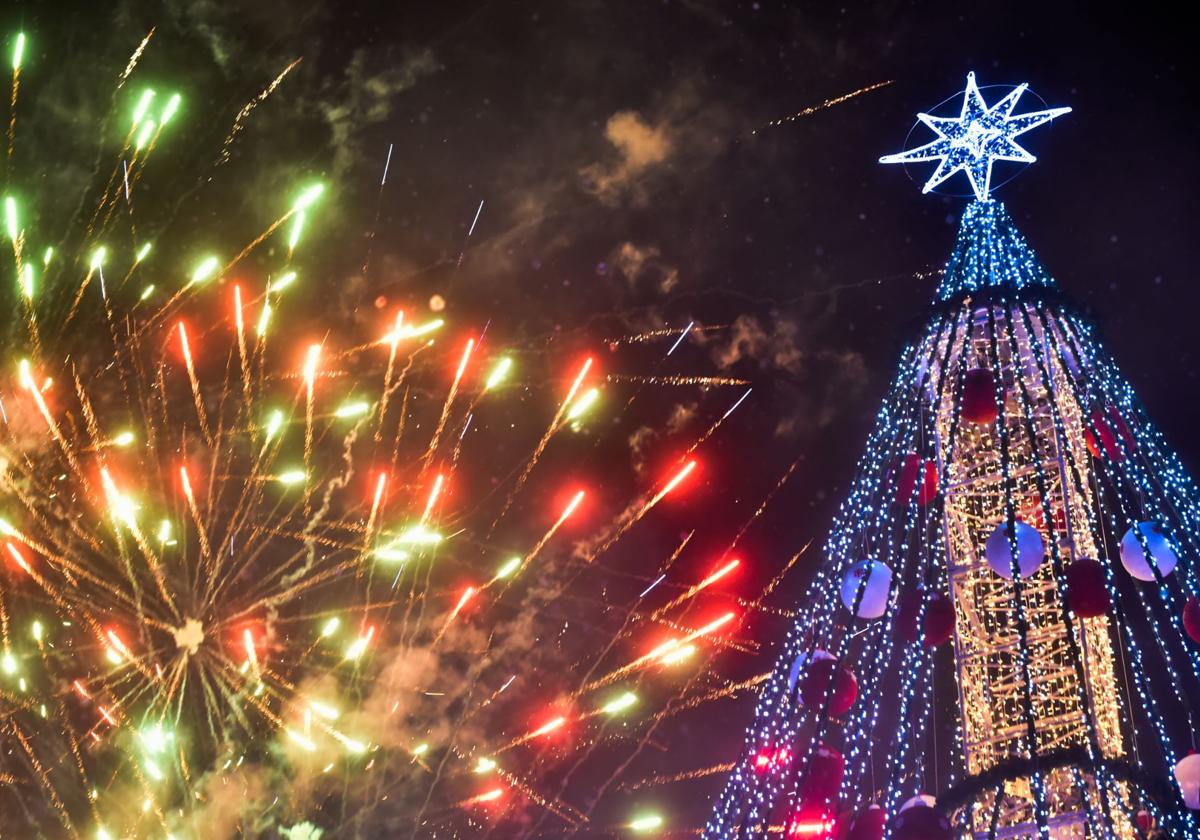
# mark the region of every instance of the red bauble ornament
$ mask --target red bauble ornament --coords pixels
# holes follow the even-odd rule
[[[926,607],[924,623],[924,644],[928,647],[935,647],[950,639],[953,634],[955,623],[955,613],[953,605],[949,599],[939,593],[931,597]]]
[[[1188,636],[1195,642],[1200,643],[1200,598],[1192,594],[1188,599],[1183,610],[1182,621],[1185,630]]]
[[[932,460],[925,460],[923,480],[919,490],[917,500],[919,505],[927,505],[935,498],[938,492],[938,476],[936,463]]]
[[[894,621],[894,631],[898,639],[906,643],[914,642],[918,638],[920,609],[924,599],[924,587],[917,586],[903,592],[899,597],[897,611]]]
[[[917,501],[919,505],[926,505],[936,496],[938,489],[938,478],[936,464],[933,460],[926,460],[916,453],[910,453],[900,461],[896,478],[896,489],[895,502],[900,507],[907,507],[912,497],[914,490],[918,490]]]
[[[803,809],[807,809],[828,803],[836,799],[844,776],[845,761],[841,753],[829,745],[822,743],[814,753],[807,770],[800,794]]]
[[[960,417],[967,422],[983,425],[994,423],[999,416],[1000,407],[997,401],[995,377],[991,370],[984,368],[978,368],[965,372],[960,409]]]
[[[937,809],[924,805],[915,805],[898,814],[893,823],[892,840],[952,840],[953,835],[949,821]]]
[[[829,714],[835,717],[845,714],[853,705],[857,697],[858,688],[856,679],[850,670],[837,664],[835,659],[818,659],[812,663],[804,680],[801,691],[803,701],[806,706],[818,710],[824,707],[827,693],[829,695]]]
[[[1106,585],[1103,566],[1096,559],[1086,558],[1078,558],[1066,568],[1067,592],[1067,601],[1070,608],[1075,614],[1084,617],[1094,617],[1106,614],[1112,605]]]
[[[1105,414],[1097,410],[1091,413],[1092,429],[1085,430],[1085,441],[1090,453],[1096,458],[1104,457],[1112,461],[1121,461],[1124,456],[1116,435]]]
[[[1126,443],[1130,447],[1134,447],[1136,440],[1131,429],[1115,406],[1109,404],[1107,411],[1111,426]]]
[[[936,807],[936,798],[926,793],[921,793],[904,801],[900,806],[897,813],[902,813],[910,808],[922,806],[929,807]]]
[[[873,804],[855,814],[853,821],[845,832],[839,840],[883,840],[886,823],[886,813],[879,805]]]
[[[1137,825],[1142,833],[1148,835],[1152,830],[1154,826],[1154,821],[1149,812],[1143,809],[1138,811],[1135,817]]]

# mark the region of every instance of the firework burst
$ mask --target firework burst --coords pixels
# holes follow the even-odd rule
[[[296,183],[256,233],[186,262],[142,237],[134,205],[150,163],[178,125],[183,96],[136,88],[137,64],[151,41],[148,33],[117,77],[116,114],[120,137],[61,253],[28,224],[11,177],[3,208],[19,300],[19,346],[0,384],[0,740],[0,828],[88,837],[321,836],[317,824],[351,833],[372,825],[451,837],[531,808],[551,834],[577,830],[597,819],[544,786],[544,768],[570,756],[576,767],[605,736],[605,723],[643,708],[637,685],[727,644],[750,600],[693,621],[688,611],[727,587],[741,561],[726,557],[697,579],[668,581],[658,609],[635,603],[549,704],[537,688],[553,668],[564,669],[561,652],[544,649],[536,622],[548,603],[581,598],[571,584],[607,572],[595,561],[668,498],[687,493],[700,459],[691,455],[744,400],[739,398],[681,457],[606,520],[586,488],[542,474],[543,455],[605,408],[603,382],[683,387],[745,384],[721,377],[604,372],[591,358],[546,358],[494,346],[495,337],[396,310],[378,324],[346,334],[337,323],[311,335],[287,329],[283,317],[304,286],[304,234],[328,207],[323,183]],[[499,456],[473,448],[469,430],[496,405],[537,387],[546,399],[537,431],[503,483],[480,488],[471,467]],[[297,59],[238,113],[212,167],[225,165],[245,122],[301,59]],[[663,822],[656,813],[604,817],[599,829],[651,831]],[[16,116],[25,35],[15,41],[9,159],[20,142]],[[666,578],[685,542],[662,563],[637,570],[642,599]],[[734,692],[692,678],[680,692],[681,708]],[[585,548],[571,545],[586,518],[593,535]],[[666,632],[646,641],[633,634],[642,623]],[[689,328],[661,333],[674,350]]]

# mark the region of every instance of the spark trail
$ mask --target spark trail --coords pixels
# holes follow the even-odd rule
[[[279,86],[291,71],[301,63],[303,57],[298,57],[291,62],[259,93],[245,104],[235,117],[231,128],[223,142],[217,160],[217,166],[227,163],[230,159],[232,146],[242,131],[246,121],[256,108],[264,102]]]
[[[807,107],[789,116],[768,122],[762,128],[768,128],[775,127],[790,123],[843,103],[857,97],[893,84],[895,80],[886,80],[862,87],[845,94],[824,101],[816,105]],[[759,130],[754,130],[750,134],[757,134]]]

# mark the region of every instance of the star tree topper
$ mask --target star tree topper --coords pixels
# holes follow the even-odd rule
[[[1023,82],[990,108],[983,98],[975,80],[975,74],[968,73],[961,114],[958,118],[940,117],[919,112],[918,119],[938,135],[937,139],[915,149],[881,157],[880,163],[902,163],[938,160],[938,166],[921,190],[926,194],[960,170],[966,173],[977,199],[983,201],[988,199],[993,161],[998,160],[1032,163],[1037,158],[1014,141],[1017,136],[1072,110],[1067,106],[1013,116],[1017,101],[1029,86]]]

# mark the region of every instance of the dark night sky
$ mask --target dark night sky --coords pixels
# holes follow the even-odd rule
[[[245,230],[244,220],[308,172],[330,178],[336,212],[312,270],[313,320],[375,323],[377,297],[409,306],[439,294],[458,323],[496,322],[523,348],[565,360],[639,329],[688,323],[734,325],[682,348],[658,373],[744,376],[755,392],[705,455],[705,486],[691,503],[667,512],[634,547],[657,551],[705,519],[697,570],[719,551],[795,458],[798,472],[741,548],[756,581],[766,581],[802,543],[822,535],[844,489],[906,333],[920,319],[937,281],[926,273],[948,256],[963,199],[923,196],[901,168],[877,165],[878,155],[900,150],[916,114],[961,89],[968,69],[985,85],[1026,82],[1051,105],[1071,105],[1075,112],[1027,137],[1040,161],[999,192],[1022,230],[1067,293],[1090,309],[1123,369],[1193,473],[1199,470],[1196,329],[1197,117],[1188,102],[1198,80],[1187,29],[1160,9],[1105,11],[1095,4],[791,3],[693,0],[332,3],[188,3],[8,4],[3,23],[36,33],[23,94],[29,113],[16,158],[21,177],[46,197],[38,211],[47,226],[74,207],[73,183],[90,172],[98,126],[118,71],[149,26],[159,27],[138,77],[186,92],[186,132],[159,173],[154,199],[185,233]],[[698,419],[676,436],[664,430],[676,410],[713,418],[741,392],[682,389],[641,393],[638,420],[614,419],[609,452],[626,463],[607,491],[619,499],[638,478],[631,439],[641,424],[652,427],[650,474],[709,421]],[[732,760],[754,699],[745,697],[683,715],[655,736],[663,748],[627,770],[630,780]],[[298,55],[303,63],[247,121],[228,166],[208,169],[237,109]],[[718,779],[651,792],[677,825],[701,823]],[[765,621],[744,631],[765,643],[759,655],[729,654],[715,665],[733,679],[765,670],[785,627]],[[612,371],[649,372],[666,348],[660,344],[623,348],[602,362]],[[765,123],[884,79],[895,84],[778,127]],[[774,600],[781,607],[798,598],[808,572],[798,572]],[[378,190],[388,144],[394,144],[387,188]],[[473,236],[466,235],[481,199],[486,203]]]

